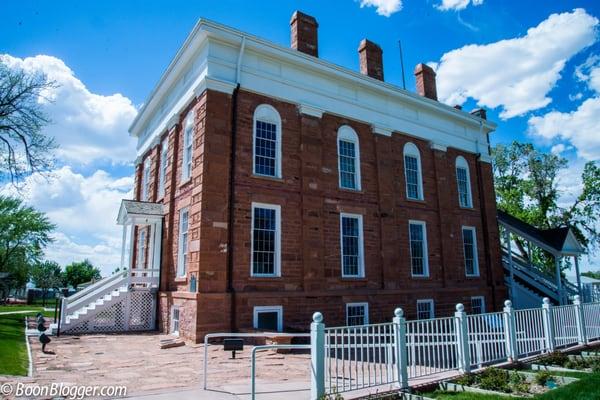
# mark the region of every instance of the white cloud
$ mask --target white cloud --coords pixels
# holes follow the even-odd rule
[[[562,143],[561,143],[554,145],[551,149],[551,153],[555,155],[559,155],[565,151],[566,150],[566,146]]]
[[[75,172],[69,167],[63,167],[54,171],[49,179],[36,176],[27,178],[23,196],[26,202],[41,211],[45,212],[51,221],[57,225],[57,230],[54,235],[55,242],[49,245],[45,252],[46,258],[59,262],[63,265],[88,258],[106,274],[112,272],[120,263],[122,228],[116,225],[116,219],[121,198],[132,198],[133,177],[114,177],[103,170],[99,170],[87,177]],[[7,185],[3,192],[8,193],[15,189]]]
[[[50,90],[46,95],[53,101],[49,103],[40,99],[53,123],[45,128],[45,133],[56,138],[60,147],[57,151],[57,157],[64,161],[73,161],[86,164],[99,160],[106,160],[116,163],[128,163],[135,157],[135,140],[128,135],[127,128],[135,116],[137,111],[130,99],[118,93],[107,96],[90,92],[88,88],[77,78],[72,70],[61,60],[51,56],[41,55],[21,59],[6,54],[0,56],[1,60],[12,68],[21,68],[27,71],[44,73],[58,84],[57,88]]]
[[[571,12],[551,15],[537,26],[529,29],[526,35],[485,45],[468,45],[444,54],[437,66],[437,80],[438,96],[443,102],[453,105],[462,104],[469,98],[475,99],[478,105],[491,108],[502,107],[501,118],[506,119],[547,106],[552,101],[547,95],[555,85],[567,61],[573,56],[596,41],[598,19],[588,14],[582,9],[576,9]]]
[[[565,140],[570,142],[577,150],[578,155],[583,158],[589,160],[596,160],[600,159],[600,135],[598,131],[600,124],[600,97],[587,98],[576,110],[569,112],[552,111],[542,116],[537,116],[531,117],[528,121],[528,130],[529,134],[549,140]]]
[[[600,55],[592,54],[587,58],[585,62],[577,66],[574,73],[575,77],[581,82],[585,82],[590,90],[600,93]]]
[[[392,14],[401,10],[402,8],[402,0],[360,0],[360,7],[375,7],[377,14],[387,17],[391,16]]]
[[[436,5],[436,8],[443,11],[456,10],[454,11],[462,10],[466,8],[471,4],[474,6],[478,6],[482,4],[484,0],[442,0],[440,4]]]

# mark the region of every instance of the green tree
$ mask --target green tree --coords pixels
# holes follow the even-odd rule
[[[55,227],[44,214],[29,206],[24,205],[22,200],[12,197],[0,196],[0,272],[6,272],[10,275],[9,284],[5,286],[3,297],[13,288],[23,286],[29,279],[29,268],[40,260],[45,246],[52,241],[50,235]]]
[[[85,283],[89,282],[93,280],[97,280],[101,278],[101,274],[99,269],[93,266],[90,261],[87,259],[81,262],[74,262],[70,264],[65,267],[64,276],[63,282],[67,285],[70,285],[75,288],[79,285]]]
[[[0,56],[0,181],[10,181],[14,185],[19,184],[26,175],[33,173],[45,173],[53,166],[53,151],[56,147],[55,141],[42,133],[42,128],[49,123],[49,119],[42,109],[42,103],[38,100],[44,97],[47,91],[57,85],[53,82],[48,80],[45,75],[37,73],[30,73],[20,69],[11,68],[4,63]]]
[[[585,271],[587,272],[582,272],[581,275],[584,276],[595,279],[599,279],[600,281],[600,271]]]
[[[558,185],[558,177],[561,172],[569,167],[567,160],[555,154],[542,153],[529,143],[520,143],[516,141],[509,145],[498,145],[493,149],[495,186],[498,208],[540,229],[548,229],[563,226],[571,227],[578,240],[589,252],[593,252],[599,243],[600,235],[596,222],[600,209],[600,168],[596,162],[589,162],[585,165],[582,175],[583,190],[571,204],[564,204]],[[536,249],[532,254],[535,263],[543,265],[550,273],[554,267],[552,256],[540,249]],[[524,257],[528,257],[524,243],[517,239],[516,243]]]
[[[43,261],[32,266],[31,271],[31,279],[36,286],[38,288],[42,290],[43,300],[43,305],[46,306],[46,296],[49,289],[59,289],[62,285],[62,273],[60,265],[58,263],[51,261]]]

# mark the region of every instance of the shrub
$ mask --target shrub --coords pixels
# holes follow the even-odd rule
[[[538,385],[543,386],[544,386],[550,381],[554,381],[554,378],[549,371],[540,371],[536,373],[535,377],[535,381]]]
[[[466,386],[470,386],[477,382],[476,381],[474,374],[468,373],[456,379],[456,383],[460,385]]]
[[[480,388],[487,390],[498,391],[507,393],[511,393],[511,388],[509,384],[509,374],[507,371],[497,368],[491,367],[482,372],[477,378]]]
[[[528,393],[529,391],[529,385],[525,377],[517,372],[511,372],[509,381],[513,392],[522,393]]]
[[[558,351],[556,351],[547,355],[540,359],[540,364],[545,365],[547,365],[564,366],[569,360],[568,356]]]

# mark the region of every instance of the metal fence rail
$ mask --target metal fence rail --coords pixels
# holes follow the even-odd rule
[[[457,358],[457,341],[455,329],[455,317],[413,321],[406,322],[406,343],[408,350],[408,375],[409,379],[431,375],[446,371],[458,369]]]
[[[517,310],[514,312],[516,333],[517,351],[518,356],[525,356],[525,357],[539,354],[547,350],[546,342],[543,325],[543,310],[538,308],[539,309],[533,309]]]
[[[485,365],[501,361],[506,361],[508,357],[506,346],[506,333],[504,325],[504,312],[497,312],[491,313],[468,316],[468,333],[471,365],[480,368]]]
[[[589,303],[583,305],[583,313],[584,325],[586,329],[586,336],[588,340],[595,340],[600,338],[600,303]]]
[[[576,322],[576,314],[577,310],[575,305],[566,305],[554,307],[552,309],[553,322],[555,331],[554,335],[555,337],[555,346],[558,348],[578,343],[578,330]]]
[[[350,326],[330,328],[325,328],[325,385],[328,392],[342,392],[391,383],[396,381],[394,374],[394,323],[384,323],[360,326]]]

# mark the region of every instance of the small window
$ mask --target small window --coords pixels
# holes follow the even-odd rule
[[[420,153],[417,146],[410,142],[405,144],[404,149],[404,164],[407,198],[414,200],[423,200],[422,175]]]
[[[457,186],[459,199],[459,203],[460,207],[468,208],[472,208],[472,201],[470,179],[469,169],[467,161],[460,155],[456,160],[456,172]]]
[[[180,314],[180,310],[178,306],[173,306],[171,310],[171,333],[172,335],[179,336]]]
[[[254,114],[253,129],[253,149],[254,153],[253,158],[253,173],[257,175],[281,178],[281,119],[278,112],[272,106],[263,104],[257,107]]]
[[[146,228],[140,228],[138,235],[138,244],[137,265],[137,269],[141,269],[145,268],[146,260],[147,245],[146,234]]]
[[[252,203],[252,227],[251,240],[252,244],[251,249],[251,268],[252,276],[280,276],[280,206],[256,203]]]
[[[188,239],[189,219],[189,215],[188,208],[184,208],[180,210],[179,221],[179,232],[178,247],[179,249],[177,269],[177,276],[182,277],[186,275],[186,271],[188,252]]]
[[[340,217],[341,258],[342,262],[342,277],[364,277],[363,235],[362,216],[360,215],[342,213]]]
[[[161,148],[160,162],[159,181],[159,197],[164,197],[165,193],[165,184],[167,172],[168,160],[168,137],[162,141]]]
[[[360,171],[360,153],[358,137],[355,131],[348,126],[342,126],[338,131],[338,139],[337,143],[338,149],[338,159],[339,181],[340,187],[345,189],[360,190],[361,188]]]
[[[186,119],[184,125],[183,155],[182,170],[182,181],[184,182],[188,180],[191,176],[193,160],[194,122],[194,114],[195,113],[191,112]]]
[[[474,296],[476,297],[471,297],[471,305],[472,313],[475,314],[481,314],[485,313],[485,300],[483,296]]]
[[[346,305],[346,326],[368,325],[368,303],[350,303]]]
[[[434,301],[431,299],[426,299],[422,300],[417,300],[417,318],[420,320],[426,319],[430,319],[434,318]]]
[[[411,270],[412,276],[426,277],[429,275],[428,266],[428,251],[427,246],[426,223],[422,221],[409,221],[409,236],[410,252]]]
[[[144,162],[143,166],[142,181],[142,201],[147,201],[149,200],[149,196],[150,174],[150,160],[148,157]]]
[[[478,276],[479,274],[477,255],[476,236],[476,232],[474,227],[462,227],[463,245],[464,253],[465,271],[467,276]]]
[[[282,327],[282,306],[258,306],[254,307],[253,314],[253,328],[263,331],[274,331],[281,332],[283,328]]]

